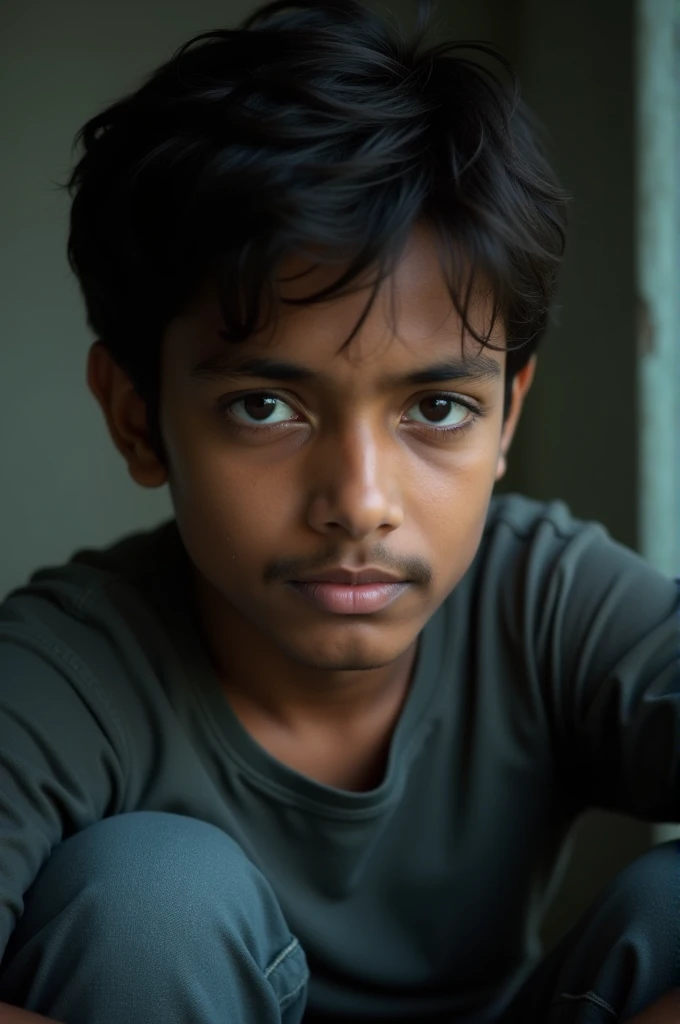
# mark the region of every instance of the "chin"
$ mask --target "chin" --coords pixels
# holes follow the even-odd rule
[[[374,637],[363,635],[345,636],[340,639],[336,636],[318,638],[317,643],[307,632],[307,636],[281,638],[283,647],[290,658],[316,671],[337,672],[368,671],[386,667],[403,655],[414,641],[410,636],[405,645],[402,633],[399,645],[379,641]]]

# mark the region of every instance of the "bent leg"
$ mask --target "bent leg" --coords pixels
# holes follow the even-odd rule
[[[525,1024],[529,1021],[540,1021],[549,1024],[613,1024],[617,1021],[628,1021],[680,985],[680,842],[674,841],[657,846],[631,864],[612,881],[592,907],[530,976],[502,1019],[503,1024]]]
[[[129,1024],[136,1021],[159,1024],[300,1024],[306,1000],[308,973],[304,952],[290,933],[270,885],[233,840],[219,829],[197,819],[159,812],[140,812],[109,817],[61,843],[52,853],[25,898],[25,909],[12,935],[0,968],[0,1000],[72,1024]]]

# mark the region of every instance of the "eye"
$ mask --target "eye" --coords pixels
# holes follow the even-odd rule
[[[409,418],[431,427],[438,427],[442,429],[456,429],[468,419],[470,412],[477,412],[461,401],[446,395],[431,395],[421,399],[408,410]]]
[[[297,415],[290,405],[277,396],[266,393],[254,393],[229,403],[226,408],[236,421],[244,425],[253,426],[259,424],[270,425],[295,420]]]

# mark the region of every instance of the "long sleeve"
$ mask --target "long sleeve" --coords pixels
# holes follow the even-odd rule
[[[56,843],[117,809],[125,786],[120,754],[125,744],[124,735],[84,664],[59,644],[49,631],[28,630],[7,611],[0,618],[0,960],[23,905],[23,897]]]

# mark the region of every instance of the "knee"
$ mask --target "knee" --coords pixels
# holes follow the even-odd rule
[[[680,957],[680,841],[676,840],[657,845],[629,865],[618,877],[614,883],[630,918],[642,921],[653,921],[656,930],[675,937],[677,950]]]
[[[243,1008],[254,1007],[252,1019],[279,1020],[282,1009],[294,1005],[300,1015],[304,1006],[308,971],[303,950],[290,932],[271,887],[234,840],[216,827],[191,818],[160,812],[136,812],[108,818],[74,835],[56,847],[27,894],[24,911],[10,940],[0,970],[0,998],[53,1019],[77,1021],[251,1019]]]
[[[264,898],[274,899],[264,879],[233,839],[212,824],[175,814],[145,811],[118,815],[103,820],[69,838],[55,848],[28,895],[30,903],[27,925],[33,930],[65,913],[77,913],[84,924],[83,917],[97,932],[150,933],[160,924],[166,934],[176,928],[186,941],[193,941],[208,931],[211,919],[227,920],[247,928],[255,906]]]
[[[646,891],[652,896],[656,890],[663,890],[669,887],[676,889],[680,880],[680,840],[674,840],[656,845],[628,865],[623,871],[620,877],[623,883],[632,889]]]

